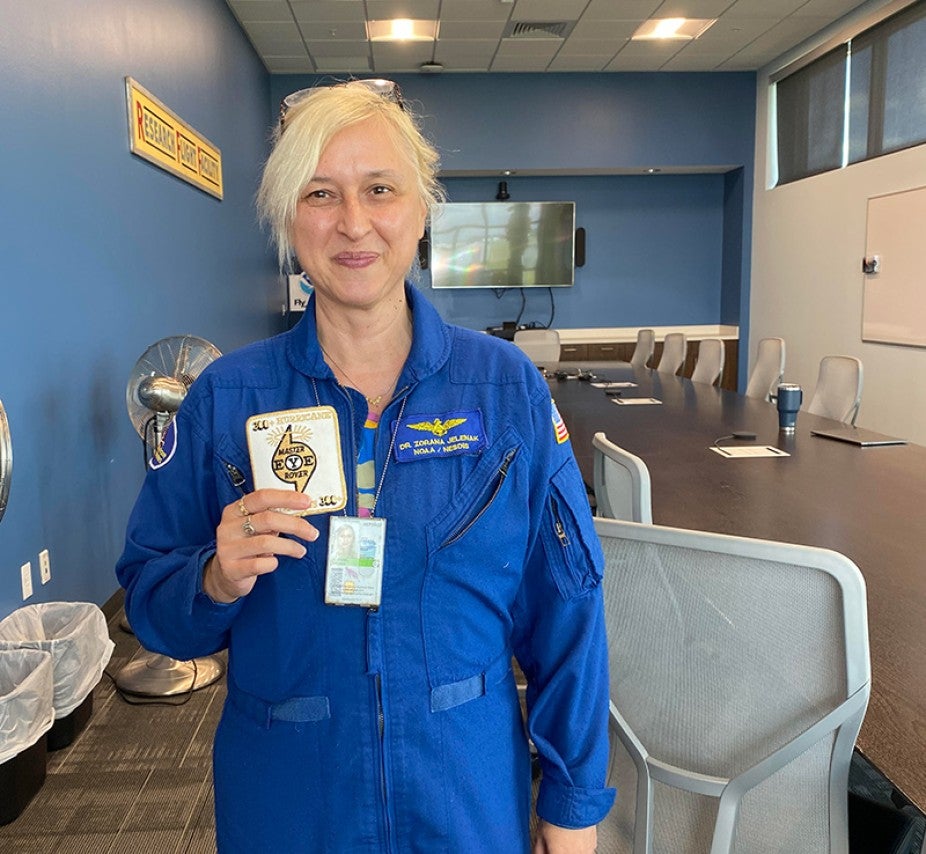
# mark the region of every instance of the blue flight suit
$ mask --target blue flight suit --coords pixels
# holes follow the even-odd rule
[[[510,662],[513,653],[528,677],[529,732],[538,750],[543,774],[536,810],[541,817],[567,828],[595,824],[607,814],[615,792],[604,786],[608,754],[608,672],[600,583],[603,561],[579,470],[544,378],[515,346],[491,336],[447,325],[419,292],[406,285],[413,321],[413,346],[375,439],[376,482],[389,460],[375,514],[387,520],[382,602],[378,609],[323,604],[329,517],[308,516],[321,533],[301,560],[282,558],[276,572],[259,577],[251,593],[229,605],[215,603],[202,592],[202,569],[215,550],[215,531],[224,507],[253,489],[245,423],[253,415],[326,404],[337,410],[347,495],[356,496],[356,456],[367,408],[362,394],[338,385],[317,344],[313,300],[296,328],[219,358],[194,383],[149,471],[129,523],[125,550],[117,566],[130,624],[145,648],[184,660],[228,648],[228,697],[215,738],[214,771],[218,846],[221,852],[495,853],[528,851],[531,779],[529,750]]]

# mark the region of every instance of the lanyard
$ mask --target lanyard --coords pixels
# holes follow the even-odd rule
[[[383,486],[386,474],[389,468],[394,451],[398,431],[404,412],[408,397],[408,395],[402,399],[397,419],[394,426],[390,440],[389,448],[376,490],[370,510],[371,516],[375,516],[375,509],[379,499]],[[320,407],[321,405],[315,378],[311,379],[316,402],[316,405]],[[352,461],[354,468],[356,481],[356,461]],[[342,512],[347,515],[346,508]]]

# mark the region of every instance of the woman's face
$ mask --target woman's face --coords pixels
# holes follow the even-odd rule
[[[300,194],[293,230],[293,242],[298,260],[311,279],[319,298],[349,307],[369,308],[402,293],[404,278],[411,265],[424,229],[426,210],[411,162],[400,152],[385,122],[376,116],[343,129],[333,137],[323,151],[314,176]]]

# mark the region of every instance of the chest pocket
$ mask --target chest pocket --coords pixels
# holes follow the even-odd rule
[[[596,587],[602,579],[603,567],[603,556],[598,538],[595,532],[581,475],[574,460],[570,458],[552,477],[541,533],[545,555],[558,591],[564,600],[568,600]]]

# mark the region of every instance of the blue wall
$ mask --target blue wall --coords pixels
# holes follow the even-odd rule
[[[576,269],[574,287],[552,289],[555,312],[553,325],[563,328],[604,327],[717,323],[721,312],[721,294],[723,207],[723,175],[646,176],[514,177],[506,179],[512,200],[576,200],[576,226],[586,228],[586,264]],[[420,282],[443,315],[457,323],[477,329],[518,318],[524,294],[525,308],[520,322],[548,325],[551,318],[551,289],[511,289],[497,297],[491,289],[431,290],[429,272],[423,271]],[[444,182],[452,201],[481,201],[495,198],[498,180],[450,178]]]
[[[655,74],[534,74],[396,75],[403,93],[441,153],[446,185],[453,201],[494,199],[503,169],[536,173],[507,178],[512,200],[575,200],[578,225],[587,228],[587,265],[577,271],[575,288],[554,290],[555,324],[563,328],[646,325],[738,324],[745,338],[748,321],[748,294],[755,111],[755,75],[751,73]],[[518,317],[522,295],[511,290],[498,299],[490,288],[471,292],[430,291],[428,274],[420,279],[447,320],[478,329]],[[522,321],[544,323],[550,320],[549,291],[529,292]],[[270,80],[274,105],[289,92],[317,83],[314,77],[278,74]],[[714,174],[643,174],[649,166],[669,170],[714,170]],[[485,177],[459,177],[481,172]]]
[[[256,229],[252,203],[270,119],[269,77],[222,0],[33,0],[4,4],[0,32],[0,152],[0,185],[5,213],[0,256],[0,392],[13,434],[14,468],[9,506],[0,526],[0,617],[22,604],[19,565],[32,561],[35,594],[28,602],[81,599],[103,603],[117,589],[112,567],[121,549],[126,520],[143,474],[142,450],[126,413],[125,387],[132,365],[152,342],[169,335],[191,333],[209,339],[224,351],[277,330],[281,293],[266,239]],[[225,198],[219,201],[129,153],[124,76],[131,76],[222,150]],[[37,554],[49,548],[53,580],[44,587],[39,583]]]
[[[265,236],[256,229],[252,202],[271,124],[281,95],[314,81],[305,77],[267,75],[222,0],[34,0],[4,6],[0,45],[4,84],[0,97],[0,185],[7,214],[1,239],[0,392],[12,425],[15,465],[9,506],[0,526],[0,618],[21,604],[19,566],[33,562],[34,601],[80,599],[102,603],[117,589],[112,569],[143,471],[141,447],[125,413],[125,382],[136,360],[150,344],[167,335],[190,333],[207,338],[225,351],[279,330],[282,292]],[[745,330],[748,301],[755,82],[753,74],[447,75],[398,77],[441,151],[453,199],[493,198],[502,169],[533,170],[547,176],[509,178],[512,198],[574,199],[579,223],[588,230],[588,264],[578,272],[574,289],[556,292],[556,324],[574,326],[736,322]],[[124,81],[131,75],[222,150],[226,199],[217,201],[128,152]],[[520,294],[437,292],[433,297],[448,319],[476,329],[516,317]],[[547,291],[529,293],[523,321],[547,322],[549,309]],[[646,167],[708,167],[719,174],[643,176]],[[45,588],[38,583],[37,555],[45,547],[51,551],[53,579]]]

